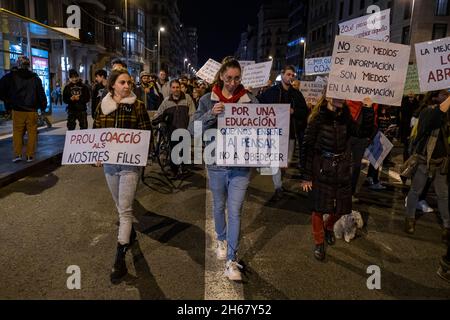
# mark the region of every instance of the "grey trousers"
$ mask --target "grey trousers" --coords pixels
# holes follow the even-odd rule
[[[429,171],[426,164],[419,164],[416,172],[412,179],[412,185],[407,198],[406,217],[411,218],[415,218],[416,206],[420,196],[427,182],[429,175]],[[448,190],[447,175],[441,175],[438,169],[437,172],[431,176],[437,198],[439,211],[445,228],[450,228],[450,224],[448,200]]]

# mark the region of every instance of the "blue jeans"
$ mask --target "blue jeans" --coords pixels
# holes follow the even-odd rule
[[[224,168],[212,166],[208,168],[209,186],[213,196],[213,214],[217,239],[221,241],[227,240],[227,260],[236,260],[237,250],[239,244],[240,224],[240,215],[250,178],[250,168]],[[225,216],[225,204],[227,207],[228,220]]]
[[[120,224],[119,227],[118,238],[118,242],[123,245],[129,243],[133,219],[133,204],[141,170],[142,167],[122,165],[104,164],[104,171],[107,183],[118,211]]]

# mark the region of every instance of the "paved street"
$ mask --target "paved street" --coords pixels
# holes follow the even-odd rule
[[[299,192],[295,169],[289,169],[285,179],[288,192],[278,204],[268,203],[273,191],[271,177],[253,174],[243,212],[242,239],[239,253],[246,270],[244,283],[232,283],[222,276],[223,263],[215,260],[213,223],[211,217],[211,195],[205,190],[206,178],[204,170],[200,167],[193,168],[192,174],[183,181],[170,182],[160,174],[157,165],[146,167],[144,183],[140,184],[135,202],[138,243],[127,256],[129,274],[120,285],[112,285],[109,280],[109,273],[114,259],[117,228],[117,215],[101,169],[88,166],[69,166],[59,167],[49,165],[30,176],[0,189],[0,205],[1,211],[0,236],[1,250],[0,299],[351,299],[450,299],[450,286],[436,275],[438,262],[446,247],[440,242],[440,230],[435,214],[427,214],[420,218],[415,236],[407,236],[403,231],[403,209],[404,197],[401,183],[395,179],[395,174],[382,176],[384,181],[389,181],[388,191],[373,192],[362,186],[359,201],[355,206],[369,222],[364,234],[348,244],[341,240],[327,251],[328,255],[326,263],[317,262],[312,256],[312,239],[307,197]],[[81,268],[81,290],[70,290],[66,288],[67,268],[72,264]],[[366,285],[369,265],[378,265],[381,270],[381,290],[369,290]]]

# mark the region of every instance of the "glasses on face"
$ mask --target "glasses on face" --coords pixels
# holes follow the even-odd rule
[[[122,81],[118,81],[118,84],[122,85],[122,86],[126,84],[128,84],[130,87],[133,83],[130,79],[129,81],[121,80]]]
[[[238,77],[234,77],[234,78],[229,76],[228,77],[224,77],[223,80],[226,83],[231,83],[233,80],[235,83],[239,83],[240,82],[242,78],[240,76]]]

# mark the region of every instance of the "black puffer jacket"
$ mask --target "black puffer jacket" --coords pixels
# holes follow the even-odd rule
[[[362,122],[359,127],[353,120],[347,106],[335,112],[328,109],[325,103],[320,106],[319,113],[312,118],[308,124],[303,141],[300,162],[301,171],[303,180],[312,181],[313,185],[312,194],[314,211],[322,213],[330,213],[347,214],[351,212],[351,152],[349,142],[351,136],[363,138],[372,135],[374,124],[374,114],[372,108],[362,108]],[[339,155],[333,158],[330,154]]]
[[[45,111],[47,104],[47,100],[41,80],[37,74],[27,69],[19,69],[6,74],[0,81],[0,99],[4,101],[7,110],[11,110],[26,112],[35,112],[39,109]]]

